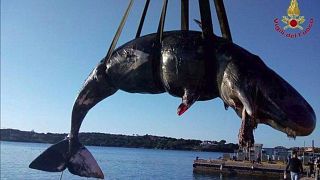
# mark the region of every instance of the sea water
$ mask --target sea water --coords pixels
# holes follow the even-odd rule
[[[212,152],[183,151],[131,148],[105,147],[87,146],[88,150],[90,151],[97,161],[105,175],[105,179],[153,179],[161,179],[166,180],[173,179],[182,180],[193,179],[197,180],[236,179],[248,179],[248,177],[244,178],[238,177],[228,177],[226,178],[221,175],[203,175],[193,173],[193,160],[197,157],[205,159],[215,159],[223,155],[222,153]],[[50,172],[45,172],[28,168],[30,162],[36,158],[41,153],[51,144],[10,142],[0,141],[1,145],[1,180],[12,179],[47,179],[60,180],[61,172],[56,173]],[[66,170],[62,174],[62,179],[66,180],[73,179],[88,179],[73,175]]]

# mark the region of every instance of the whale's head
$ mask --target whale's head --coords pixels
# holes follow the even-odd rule
[[[259,123],[265,124],[285,133],[290,137],[302,136],[306,136],[312,133],[316,125],[316,118],[315,113],[310,105],[297,90],[282,78],[275,72],[266,66],[260,58],[233,44],[232,44],[221,50],[222,54],[218,56],[218,62],[221,62],[218,72],[218,79],[220,79],[219,88],[220,95],[225,104],[233,108],[242,119],[247,119],[254,120],[255,126]]]

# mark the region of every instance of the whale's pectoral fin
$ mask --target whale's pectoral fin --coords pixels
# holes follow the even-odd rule
[[[184,94],[182,98],[182,102],[179,106],[177,110],[177,114],[180,116],[181,115],[185,112],[191,107],[193,103],[199,99],[200,95],[198,95],[195,91],[187,89],[185,89],[184,92]]]

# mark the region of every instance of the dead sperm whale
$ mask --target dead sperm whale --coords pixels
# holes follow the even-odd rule
[[[259,57],[224,39],[215,36],[210,39],[202,39],[201,32],[191,31],[171,31],[163,33],[163,40],[161,44],[156,40],[156,34],[150,34],[133,40],[116,49],[110,58],[102,60],[89,76],[75,101],[72,112],[71,125],[71,132],[66,139],[50,147],[32,162],[29,167],[45,171],[58,172],[68,168],[70,172],[76,175],[88,177],[105,178],[97,163],[91,154],[78,140],[78,135],[81,124],[88,111],[99,102],[115,93],[118,89],[132,93],[144,93],[155,94],[167,92],[173,96],[181,97],[182,101],[178,108],[177,113],[181,116],[194,102],[208,100],[220,97],[224,102],[226,107],[232,107],[243,121],[239,133],[239,144],[245,146],[251,146],[254,141],[252,130],[260,123],[266,124],[293,137],[309,135],[315,127],[316,119],[313,109],[299,93],[283,79],[264,64]]]

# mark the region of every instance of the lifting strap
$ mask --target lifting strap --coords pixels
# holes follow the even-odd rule
[[[110,46],[106,56],[105,55],[104,61],[107,61],[111,56],[116,45],[121,33],[126,21],[130,10],[132,6],[134,0],[130,0],[130,2],[125,12],[124,16],[123,16],[119,26],[115,35]]]
[[[210,5],[209,0],[198,0],[199,4],[200,14],[201,17],[202,35],[205,40],[213,36],[213,28],[211,14]],[[223,0],[214,0],[216,11],[218,18],[222,35],[225,38],[232,42],[232,39],[227,17],[224,5]],[[130,0],[129,4],[121,21],[107,53],[104,59],[105,61],[109,59],[113,52],[121,33],[126,21],[131,8],[133,4],[134,0]],[[181,30],[189,30],[189,0],[181,0]],[[157,33],[157,39],[160,44],[162,42],[163,36],[164,26],[167,8],[168,0],[163,0],[163,5],[159,23]],[[136,34],[136,38],[140,37],[145,18],[150,2],[150,0],[146,0],[145,6],[141,17],[138,29]]]
[[[147,11],[149,6],[150,0],[146,0],[145,6],[140,20],[139,26],[137,31],[136,36],[135,38],[139,38],[141,34],[141,32],[144,22]]]
[[[232,42],[232,38],[231,34],[227,17],[225,9],[223,0],[214,0],[214,2],[218,19],[219,21],[221,32],[223,37],[231,42]]]
[[[181,30],[187,30],[188,32],[189,28],[189,0],[181,0]]]
[[[213,31],[212,20],[211,16],[210,5],[209,0],[197,0],[199,1],[199,5],[201,18],[202,30],[202,34],[204,39],[208,39],[213,36]]]
[[[158,27],[157,35],[157,39],[160,44],[162,42],[163,34],[164,25],[165,21],[166,13],[167,8],[168,0],[164,0],[163,3],[163,5],[160,19]]]

